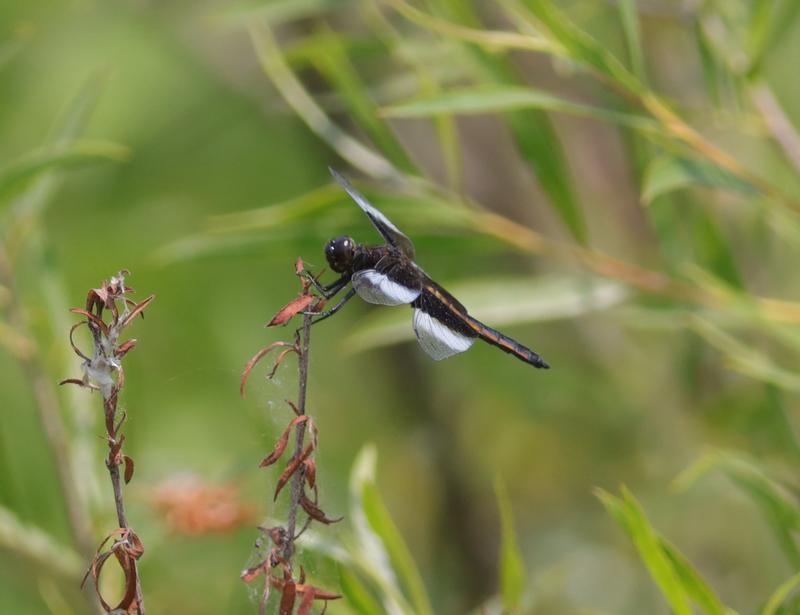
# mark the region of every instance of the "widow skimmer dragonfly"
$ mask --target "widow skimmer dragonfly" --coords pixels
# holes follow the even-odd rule
[[[413,327],[417,338],[424,351],[435,360],[440,360],[469,349],[476,339],[480,339],[538,368],[550,368],[539,354],[470,316],[463,305],[425,273],[414,261],[415,251],[411,240],[337,172],[331,168],[331,175],[364,212],[385,241],[385,245],[373,246],[358,244],[348,235],[329,240],[325,248],[325,256],[332,270],[340,274],[340,278],[324,287],[313,276],[308,275],[309,280],[326,299],[331,299],[351,283],[351,288],[333,308],[319,314],[312,324],[330,317],[356,294],[369,303],[391,306],[410,304],[413,309]]]

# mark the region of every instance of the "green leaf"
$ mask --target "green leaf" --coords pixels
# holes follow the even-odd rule
[[[579,28],[550,0],[524,0],[524,4],[539,23],[542,31],[562,46],[573,60],[590,67],[635,94],[642,94],[647,90],[640,81],[611,53],[602,45],[585,32]]]
[[[775,534],[776,539],[793,566],[800,566],[800,553],[792,533],[800,532],[800,507],[795,497],[782,485],[774,480],[754,461],[740,454],[720,451],[715,451],[704,455],[675,478],[674,487],[680,490],[687,489],[701,478],[713,470],[719,470],[746,492],[761,509]]]
[[[628,490],[623,487],[622,498],[618,498],[602,490],[596,490],[596,494],[608,511],[629,535],[637,549],[651,576],[670,605],[675,615],[692,615],[692,610],[680,578],[671,561],[662,548],[660,539],[649,523],[639,504]]]
[[[795,0],[755,0],[752,4],[750,21],[747,34],[746,48],[750,63],[748,70],[748,76],[752,78],[760,71],[765,57],[791,28],[800,13],[800,4]]]
[[[660,545],[663,551],[670,561],[687,595],[708,615],[729,615],[733,612],[724,606],[720,600],[707,584],[674,545],[661,538]]]
[[[645,170],[642,189],[642,201],[646,204],[650,203],[658,197],[673,191],[685,188],[697,186],[723,189],[749,195],[755,194],[755,189],[748,183],[728,173],[713,165],[700,161],[662,156],[653,159]]]
[[[424,615],[433,613],[427,595],[422,578],[413,560],[412,556],[399,531],[392,519],[374,483],[363,484],[362,498],[364,512],[371,527],[375,533],[382,541],[394,570],[416,613]]]
[[[44,174],[51,171],[69,169],[109,161],[124,161],[129,157],[130,151],[126,146],[117,143],[105,141],[78,140],[62,147],[55,143],[45,150],[25,157],[0,170],[0,198],[7,198],[16,194],[25,189],[35,180]]]
[[[529,164],[558,217],[577,241],[583,244],[587,243],[587,231],[583,213],[573,187],[574,182],[563,149],[550,119],[545,112],[532,108],[508,111],[504,117],[522,158]],[[505,60],[476,45],[467,46],[478,67],[490,82],[503,86],[519,86],[521,79],[514,67]],[[442,11],[455,18],[461,23],[477,28],[483,28],[482,23],[469,4],[458,0],[441,0],[439,4]]]
[[[270,0],[266,2],[261,0],[248,0],[248,1],[230,5],[213,17],[214,21],[224,24],[235,25],[247,20],[256,19],[262,19],[273,26],[276,26],[298,20],[316,17],[335,10],[340,10],[347,4],[347,0]]]
[[[532,279],[527,277],[474,280],[448,286],[455,296],[470,309],[470,313],[494,326],[501,326],[576,317],[589,312],[608,308],[618,304],[626,299],[628,292],[624,286],[610,281],[553,276]],[[413,331],[408,322],[408,314],[385,310],[365,317],[362,324],[345,341],[346,350],[353,352],[390,345],[413,339]],[[502,298],[510,296],[514,297],[513,303]]]
[[[367,587],[363,584],[357,575],[350,571],[348,567],[343,565],[339,565],[340,588],[348,603],[348,606],[357,613],[364,615],[373,615],[382,612],[382,609]]]
[[[689,326],[693,330],[710,344],[726,355],[728,367],[758,380],[772,384],[782,389],[795,392],[800,392],[800,373],[777,366],[771,358],[751,345],[742,342],[708,320],[696,316],[691,319]],[[746,303],[740,307],[745,314],[748,307]]]
[[[512,612],[519,606],[523,592],[526,578],[524,564],[515,533],[513,514],[505,485],[498,474],[495,479],[495,493],[500,516],[501,534],[499,565],[499,573],[501,593],[504,609],[508,612]]]
[[[377,490],[376,475],[377,452],[373,444],[363,446],[354,463],[350,481],[351,503],[351,517],[358,543],[359,558],[379,587],[386,611],[429,615],[432,610],[420,575],[408,549],[390,516]],[[408,599],[400,590],[400,586],[407,593]]]
[[[797,573],[781,584],[771,596],[761,613],[761,615],[776,615],[780,606],[793,590],[799,586],[800,586],[800,573]]]
[[[534,88],[511,85],[487,85],[475,87],[458,89],[390,106],[382,111],[386,116],[408,118],[455,114],[468,115],[506,112],[524,109],[535,109],[567,114],[609,122],[647,132],[657,132],[661,130],[658,123],[644,116],[617,112],[570,101]]]
[[[316,50],[312,61],[321,74],[330,82],[339,98],[343,101],[350,114],[368,134],[389,160],[405,171],[413,170],[413,165],[405,151],[388,126],[378,117],[376,104],[368,95],[369,90],[348,57],[340,35],[330,30],[324,30],[313,37],[313,45]]]
[[[618,6],[631,64],[632,71],[641,82],[645,83],[645,70],[644,55],[642,49],[639,24],[637,11],[636,0],[619,0]]]

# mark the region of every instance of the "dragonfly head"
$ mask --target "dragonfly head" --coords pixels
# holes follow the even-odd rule
[[[330,240],[325,247],[325,256],[332,270],[338,273],[342,273],[351,268],[354,257],[356,244],[352,238],[347,236],[343,236]]]

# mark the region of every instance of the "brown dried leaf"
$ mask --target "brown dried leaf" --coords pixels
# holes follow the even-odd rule
[[[326,516],[326,514],[312,501],[304,494],[301,498],[300,503],[306,513],[313,519],[323,524],[327,525],[341,521],[343,517],[333,519]]]
[[[276,462],[282,455],[288,443],[288,438],[292,428],[301,423],[306,421],[308,417],[304,416],[295,417],[286,428],[276,443],[272,451],[259,465],[259,467],[266,467]]]
[[[300,455],[290,460],[283,472],[279,478],[274,496],[274,501],[282,489],[288,481],[306,459],[310,456],[314,449],[313,445],[309,444]]]
[[[59,382],[59,385],[70,384],[74,384],[79,386],[91,388],[96,388],[92,387],[80,379],[74,378],[69,378],[63,380]]]
[[[267,562],[266,560],[250,568],[243,570],[239,577],[246,583],[249,583],[263,573],[267,574]]]
[[[313,586],[309,590],[303,593],[303,597],[297,611],[297,615],[310,615],[312,606],[316,595]]]
[[[84,316],[91,322],[101,329],[102,332],[107,335],[108,333],[108,327],[102,319],[96,315],[86,310],[78,308],[72,308],[69,310],[73,313],[79,314]]]
[[[243,398],[245,395],[245,386],[251,371],[260,361],[268,353],[275,348],[282,347],[286,347],[297,348],[292,344],[281,341],[277,341],[258,351],[247,363],[241,377],[240,386],[240,394]]]
[[[305,471],[305,476],[307,481],[310,488],[314,489],[316,484],[316,464],[314,458],[309,458],[304,461]]]
[[[296,585],[289,575],[289,578],[284,580],[282,591],[282,596],[279,609],[279,615],[292,615],[296,598]]]
[[[132,458],[127,455],[123,455],[124,467],[124,480],[125,484],[128,484],[132,478],[134,473],[134,462]]]
[[[121,324],[121,328],[126,327],[136,316],[141,314],[143,318],[143,312],[155,298],[155,295],[151,295],[140,302],[130,311]]]
[[[270,327],[282,325],[289,321],[293,317],[300,312],[304,311],[314,299],[314,295],[302,294],[283,307],[272,319],[266,326]]]
[[[295,348],[291,347],[281,351],[277,357],[270,372],[267,376],[268,379],[272,380],[274,377],[278,369],[284,360],[287,355],[292,352],[296,352]]]
[[[333,600],[340,599],[341,595],[330,592],[317,587],[300,584],[296,584],[296,592],[304,595],[309,592],[313,592],[316,600]]]
[[[127,354],[131,350],[135,347],[137,343],[137,339],[130,339],[125,342],[121,345],[115,350],[115,355],[119,358],[121,358]]]

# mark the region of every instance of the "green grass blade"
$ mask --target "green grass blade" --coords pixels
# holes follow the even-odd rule
[[[777,615],[780,606],[793,590],[800,586],[800,573],[797,573],[781,584],[771,596],[761,613],[761,615]]]
[[[87,166],[101,162],[114,161],[118,162],[126,160],[130,154],[130,150],[125,146],[117,143],[105,141],[79,140],[74,141],[63,147],[55,144],[42,151],[27,156],[0,170],[0,199],[7,199],[28,188],[36,179],[49,172]]]
[[[649,523],[637,501],[627,489],[623,488],[622,498],[617,498],[602,490],[597,490],[596,494],[608,511],[622,526],[632,540],[655,582],[670,605],[675,615],[692,615],[692,610],[684,586],[669,557],[665,554],[658,536]]]
[[[681,189],[698,186],[709,188],[716,188],[747,195],[755,194],[755,189],[748,183],[730,174],[716,166],[700,161],[664,156],[653,159],[646,168],[643,179],[642,192],[642,200],[646,205],[660,196]]]
[[[504,117],[521,156],[534,172],[555,213],[576,240],[584,245],[587,241],[587,230],[584,216],[574,190],[574,181],[560,142],[548,114],[536,109],[523,109],[506,113]],[[519,86],[520,79],[515,70],[508,62],[478,46],[468,46],[478,69],[482,71],[490,82],[504,86]],[[455,18],[462,24],[477,28],[482,27],[482,23],[469,4],[458,0],[438,0],[437,5],[442,13]]]
[[[570,57],[576,61],[591,67],[601,74],[633,93],[641,94],[647,90],[633,73],[628,70],[616,57],[589,35],[574,24],[556,5],[552,0],[524,0],[524,4],[542,27],[543,31],[569,52]]]
[[[632,71],[642,83],[646,83],[646,75],[644,57],[641,41],[640,30],[636,4],[636,0],[619,0],[618,5],[623,31],[626,41],[629,56],[631,64]]]
[[[422,580],[409,551],[383,503],[376,486],[376,473],[377,453],[374,445],[365,445],[357,457],[352,470],[350,482],[351,504],[351,517],[359,547],[359,559],[363,560],[362,567],[367,569],[373,580],[378,584],[386,612],[430,615],[432,611]],[[408,598],[401,592],[400,587],[408,593]]]
[[[526,577],[523,559],[517,541],[514,525],[513,513],[505,484],[499,475],[495,478],[494,488],[500,517],[501,538],[499,560],[499,572],[501,595],[504,609],[508,612],[512,612],[519,607],[525,585]]]
[[[648,117],[615,111],[573,102],[534,88],[510,85],[486,85],[474,87],[455,89],[434,96],[430,96],[392,105],[382,110],[383,114],[390,117],[408,118],[455,114],[460,115],[469,115],[505,112],[532,109],[561,113],[608,122],[648,133],[662,133],[660,125]]]
[[[694,484],[703,476],[713,470],[719,470],[747,493],[763,512],[788,560],[796,567],[800,566],[800,553],[793,534],[800,531],[800,505],[795,497],[782,485],[768,476],[766,472],[752,460],[741,455],[728,452],[715,451],[702,456],[693,464],[679,474],[674,481],[675,488],[683,490]]]
[[[368,89],[348,57],[340,35],[330,30],[324,30],[313,37],[312,47],[316,50],[312,61],[321,74],[328,80],[354,120],[362,127],[381,151],[398,167],[406,171],[412,171],[414,167],[406,152],[391,130],[379,117],[376,104],[369,96]]]
[[[362,615],[373,615],[384,612],[383,610],[367,587],[363,584],[357,575],[351,572],[349,568],[343,565],[339,565],[339,574],[340,586],[342,593],[347,601],[348,605],[353,611]]]
[[[398,529],[394,523],[374,483],[364,484],[362,493],[364,512],[374,532],[383,541],[388,557],[402,587],[407,594],[415,613],[426,615],[433,613],[422,578],[410,552]]]
[[[731,611],[725,607],[719,598],[680,552],[669,542],[661,537],[660,542],[661,549],[670,561],[687,595],[708,615],[730,615]]]

